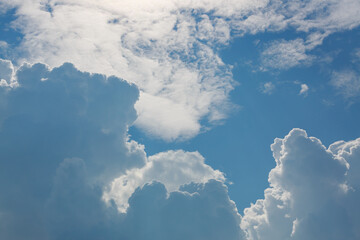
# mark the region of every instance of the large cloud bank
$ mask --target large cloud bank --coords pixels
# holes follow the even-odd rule
[[[290,239],[329,240],[343,239],[352,240],[360,239],[360,204],[360,183],[359,179],[360,149],[360,139],[348,142],[340,141],[332,144],[327,150],[320,140],[314,137],[308,137],[305,131],[300,129],[294,129],[283,139],[276,139],[271,147],[277,165],[269,174],[270,187],[265,190],[265,198],[258,201],[249,208],[245,209],[241,225],[247,235],[247,239],[258,240]]]
[[[117,78],[81,72],[68,63],[52,70],[43,64],[25,65],[15,72],[10,62],[3,61],[4,74],[0,94],[0,192],[0,239],[35,239],[40,240],[67,239],[170,239],[217,240],[221,239],[240,240],[314,239],[319,240],[339,239],[354,240],[360,237],[360,208],[358,203],[360,199],[360,139],[347,142],[339,141],[326,148],[316,137],[308,137],[304,130],[294,128],[284,139],[276,139],[271,148],[277,165],[269,174],[270,187],[265,190],[265,196],[245,210],[243,218],[239,214],[235,204],[229,197],[224,174],[207,166],[202,156],[198,152],[170,151],[147,157],[143,146],[128,139],[127,129],[137,117],[134,107],[139,93],[137,88]]]
[[[80,70],[115,75],[136,84],[141,89],[140,100],[135,106],[139,116],[135,124],[151,134],[169,140],[192,137],[204,129],[200,122],[210,125],[217,123],[225,118],[231,105],[228,101],[229,93],[235,85],[232,79],[231,66],[225,64],[219,56],[219,49],[228,44],[232,36],[240,36],[248,33],[255,34],[259,32],[292,29],[302,33],[300,38],[274,41],[263,51],[262,58],[264,68],[279,68],[284,69],[308,62],[313,58],[308,53],[321,43],[330,33],[356,28],[360,23],[358,11],[360,3],[356,0],[307,1],[251,0],[240,1],[236,0],[166,0],[156,1],[140,0],[132,1],[124,0],[120,1],[106,0],[100,1],[87,0],[0,0],[2,10],[16,8],[16,18],[10,25],[24,35],[14,57],[19,63],[24,59],[31,62],[44,62],[54,67],[68,61],[74,63]]]
[[[68,63],[52,70],[44,64],[24,65],[14,73],[11,62],[3,61],[3,83],[0,89],[0,192],[0,239],[18,240],[25,239],[50,240],[57,239],[152,239],[151,235],[159,239],[218,239],[222,236],[227,239],[241,239],[240,216],[233,201],[229,198],[223,174],[206,165],[202,156],[198,152],[170,151],[147,157],[143,146],[128,139],[127,129],[137,117],[134,105],[140,93],[137,88],[115,77],[107,77],[103,75],[81,72]],[[119,176],[129,182],[129,187],[122,187],[117,184]],[[116,186],[106,197],[105,193],[112,186]]]

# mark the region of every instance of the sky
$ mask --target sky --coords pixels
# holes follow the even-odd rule
[[[12,240],[23,239],[51,240],[62,239],[115,239],[138,240],[166,239],[219,240],[339,239],[352,240],[360,238],[360,69],[360,2],[356,0],[323,1],[319,0],[197,0],[135,0],[0,0],[0,238]]]

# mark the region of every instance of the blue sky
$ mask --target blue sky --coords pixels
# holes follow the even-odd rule
[[[357,0],[327,1],[210,1],[113,1],[42,1],[38,0],[16,1],[0,0],[0,175],[2,196],[0,200],[0,237],[6,239],[22,239],[26,236],[32,239],[211,239],[247,240],[306,239],[358,239],[360,235],[359,177],[360,145],[360,6]]]
[[[352,65],[352,50],[358,48],[360,44],[355,40],[359,38],[359,29],[328,37],[317,50],[319,58],[332,52],[340,51],[331,63],[315,63],[311,66],[301,66],[283,71],[253,72],[244,62],[251,60],[257,61],[260,49],[254,45],[254,40],[274,38],[273,34],[257,36],[251,36],[235,39],[231,46],[221,51],[224,60],[235,66],[233,71],[235,79],[241,84],[231,94],[231,101],[241,107],[232,113],[225,123],[193,138],[183,142],[168,143],[145,135],[136,128],[130,129],[130,134],[136,139],[145,144],[148,153],[155,153],[170,149],[180,148],[190,151],[199,151],[204,155],[210,165],[225,172],[229,180],[236,184],[230,188],[231,197],[244,208],[263,195],[263,189],[268,186],[267,174],[275,165],[270,148],[274,138],[286,135],[291,128],[296,127],[305,129],[312,135],[319,137],[326,146],[338,140],[353,140],[359,135],[360,129],[357,119],[359,119],[359,102],[355,100],[348,100],[339,95],[328,82],[331,77],[331,71],[347,68]],[[263,94],[261,86],[268,82],[272,82],[277,85],[272,94]],[[299,95],[300,85],[294,81],[309,84],[311,91],[305,96]],[[295,33],[281,33],[286,37],[293,37]],[[252,181],[252,187],[247,186],[248,181]]]

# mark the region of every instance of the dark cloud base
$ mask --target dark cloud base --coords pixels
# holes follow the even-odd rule
[[[197,239],[240,239],[240,217],[233,202],[229,199],[226,186],[219,182],[213,181],[203,184],[184,187],[183,191],[168,193],[162,183],[153,183],[137,189],[129,201],[129,208],[126,214],[118,213],[115,203],[109,205],[102,200],[103,189],[113,178],[134,167],[139,167],[145,165],[146,155],[142,148],[130,147],[127,141],[127,127],[132,124],[136,117],[134,106],[139,94],[136,87],[114,77],[108,78],[102,75],[80,72],[70,63],[51,70],[43,64],[22,66],[15,75],[20,86],[16,88],[4,87],[0,88],[1,103],[0,154],[0,239],[14,240],[21,239],[69,239]]]

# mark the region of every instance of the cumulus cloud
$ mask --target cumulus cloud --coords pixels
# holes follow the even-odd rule
[[[144,184],[155,181],[163,183],[168,192],[178,191],[182,185],[189,184],[193,182],[198,183],[205,183],[211,179],[214,179],[224,183],[225,178],[222,172],[213,169],[204,163],[204,158],[197,152],[185,152],[181,150],[177,151],[170,151],[157,154],[149,157],[145,165],[141,168],[135,168],[128,171],[123,175],[113,181],[109,190],[105,193],[104,197],[105,201],[114,200],[121,212],[125,212],[128,206],[128,199],[138,187],[144,186]]]
[[[164,186],[158,183],[148,184],[134,193],[129,201],[129,207],[124,225],[126,228],[124,239],[149,239],[149,237],[162,240],[172,239],[179,240],[183,239],[200,240],[209,240],[228,239],[239,240],[243,239],[243,234],[239,226],[241,218],[237,212],[235,204],[229,199],[226,186],[219,182],[212,180],[204,184],[192,184],[183,186],[180,192],[173,192],[168,194]],[[138,230],[141,225],[141,231]]]
[[[354,28],[360,24],[358,11],[360,3],[356,0],[328,1],[289,1],[263,0],[251,1],[221,0],[181,1],[177,0],[165,1],[90,1],[58,0],[54,1],[26,0],[0,0],[3,9],[16,8],[16,19],[10,24],[25,35],[19,48],[23,59],[17,59],[19,63],[24,59],[31,62],[44,62],[54,67],[68,60],[84,71],[115,75],[138,85],[142,93],[136,108],[139,115],[136,125],[152,135],[169,140],[192,137],[202,130],[201,122],[208,125],[215,124],[225,118],[231,105],[228,100],[228,95],[234,86],[230,66],[224,63],[218,55],[219,49],[230,42],[232,36],[241,36],[247,33],[253,34],[264,31],[279,31],[291,27],[307,36],[303,39],[296,39],[288,42],[276,41],[277,45],[285,46],[286,52],[272,45],[265,53],[266,58],[265,65],[283,69],[311,61],[310,55],[306,52],[321,44],[323,39],[331,33]],[[167,116],[173,120],[163,124],[163,116]],[[179,115],[185,120],[179,125],[177,120]],[[177,109],[179,113],[174,116],[172,109]]]
[[[309,88],[307,84],[301,84],[300,86],[301,88],[299,92],[299,95],[307,95]]]
[[[333,144],[327,149],[316,137],[308,137],[305,131],[300,129],[293,129],[284,139],[276,138],[271,147],[277,165],[269,174],[270,187],[266,189],[264,199],[259,200],[244,211],[244,215],[241,225],[246,232],[248,239],[335,239],[356,239],[360,237],[358,228],[359,220],[359,185],[354,173],[358,171],[360,147],[359,140],[347,142],[341,141]]]
[[[213,169],[204,162],[204,158],[198,152],[170,151],[147,157],[142,145],[128,139],[127,128],[136,118],[135,103],[139,95],[138,88],[117,78],[82,72],[69,63],[53,69],[43,64],[23,65],[14,73],[17,84],[13,86],[5,85],[0,88],[0,191],[5,194],[0,194],[0,239],[39,239],[43,240],[64,239],[148,239],[149,235],[160,239],[252,239],[328,239],[356,239],[360,237],[359,179],[360,139],[348,142],[339,141],[327,148],[316,138],[307,136],[305,130],[293,129],[284,139],[276,139],[271,148],[277,165],[269,174],[270,187],[265,190],[265,196],[245,210],[243,219],[239,214],[234,202],[230,200],[223,173]]]
[[[67,63],[57,68],[51,69],[44,64],[24,65],[14,72],[17,85],[4,85],[0,87],[0,194],[0,239],[30,239],[51,240],[60,239],[148,239],[149,233],[161,239],[217,239],[221,236],[231,239],[242,239],[240,224],[241,218],[234,203],[229,198],[223,174],[213,169],[204,163],[204,159],[198,152],[171,151],[147,157],[143,146],[136,142],[128,139],[127,129],[136,118],[135,104],[139,95],[138,88],[118,78],[84,72]],[[118,195],[125,194],[128,212],[119,213],[120,205],[117,198],[104,201],[104,190],[116,185],[118,181],[126,179],[129,183],[129,189],[114,189]],[[12,69],[11,64],[6,62],[7,69]],[[164,183],[151,183],[155,180]]]
[[[48,230],[45,225],[46,221],[44,214],[46,205],[52,192],[57,189],[57,175],[67,181],[61,191],[71,191],[70,185],[79,190],[77,184],[93,187],[93,183],[104,184],[126,169],[144,164],[145,160],[145,154],[141,145],[127,141],[127,128],[136,119],[136,112],[133,106],[138,97],[138,89],[118,78],[82,72],[76,69],[70,64],[65,64],[58,68],[50,69],[45,65],[39,64],[22,66],[16,71],[15,76],[18,86],[4,86],[0,88],[0,188],[2,193],[0,197],[0,224],[1,228],[0,235],[2,239],[47,239]],[[77,182],[78,177],[72,175],[72,169],[81,169],[84,164],[88,174],[85,182]],[[75,157],[82,160],[72,161],[63,159]],[[58,193],[57,196],[67,198],[66,194]],[[62,168],[68,168],[68,178]],[[73,163],[75,168],[68,167]],[[74,181],[70,180],[69,177],[74,177]],[[75,175],[79,172],[74,170]],[[61,211],[61,207],[56,210]]]

